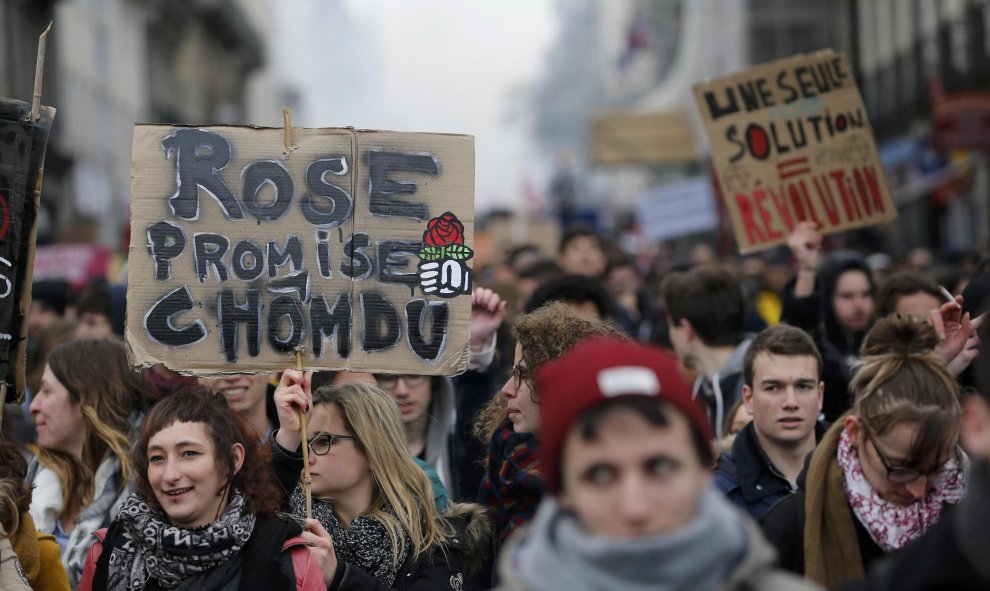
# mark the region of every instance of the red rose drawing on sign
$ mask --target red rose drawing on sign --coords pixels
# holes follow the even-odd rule
[[[426,230],[423,235],[423,246],[420,251],[419,275],[421,288],[424,294],[433,294],[448,298],[471,292],[471,270],[465,262],[473,257],[473,251],[465,245],[464,226],[452,212],[446,212],[440,216],[429,220]]]
[[[431,219],[428,224],[427,229],[423,236],[424,243],[428,246],[439,247],[454,244],[464,244],[464,229],[463,225],[454,214],[447,212],[439,217]]]

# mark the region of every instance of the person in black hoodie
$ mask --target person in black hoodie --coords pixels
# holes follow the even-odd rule
[[[848,388],[851,373],[850,365],[858,356],[860,347],[873,322],[876,288],[869,268],[862,258],[849,254],[829,260],[819,271],[822,237],[812,222],[803,222],[797,226],[787,241],[797,264],[797,275],[785,290],[783,299],[782,322],[801,328],[812,335],[823,359],[825,383],[823,410],[826,420],[835,422],[851,405]]]

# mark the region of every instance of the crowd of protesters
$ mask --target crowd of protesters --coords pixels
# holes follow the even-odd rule
[[[0,452],[0,589],[113,590],[275,589],[386,590],[891,589],[990,589],[990,355],[980,351],[990,274],[990,262],[973,255],[942,265],[861,256],[849,251],[829,251],[814,225],[803,223],[777,253],[718,263],[701,247],[688,262],[663,268],[619,249],[588,228],[570,228],[554,254],[520,245],[486,268],[477,268],[471,308],[468,372],[457,376],[283,370],[193,378],[159,366],[133,371],[123,342],[126,289],[96,282],[76,294],[60,281],[38,281],[32,288],[25,401],[5,407]]]

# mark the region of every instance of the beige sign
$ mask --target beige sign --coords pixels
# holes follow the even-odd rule
[[[843,56],[829,50],[809,55],[796,56],[695,85],[693,94],[704,119],[711,147],[711,157],[742,254],[782,244],[792,228],[800,221],[816,221],[824,234],[891,221],[897,216],[878,157],[872,130],[851,69]]]
[[[292,129],[292,149],[285,150],[283,128],[137,125],[134,133],[132,183],[132,242],[129,261],[127,341],[134,366],[162,363],[174,370],[197,374],[278,370],[293,365],[294,350],[302,348],[305,368],[452,375],[467,369],[474,203],[474,140],[472,136],[330,129]]]

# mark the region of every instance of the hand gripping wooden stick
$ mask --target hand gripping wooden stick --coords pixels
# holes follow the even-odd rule
[[[306,515],[307,520],[312,518],[312,503],[311,488],[312,482],[310,474],[309,459],[309,442],[307,437],[306,414],[301,408],[298,412],[299,417],[302,442],[303,468],[303,490],[305,499]],[[297,348],[295,352],[295,366],[297,371],[303,372],[302,355],[302,350]]]

